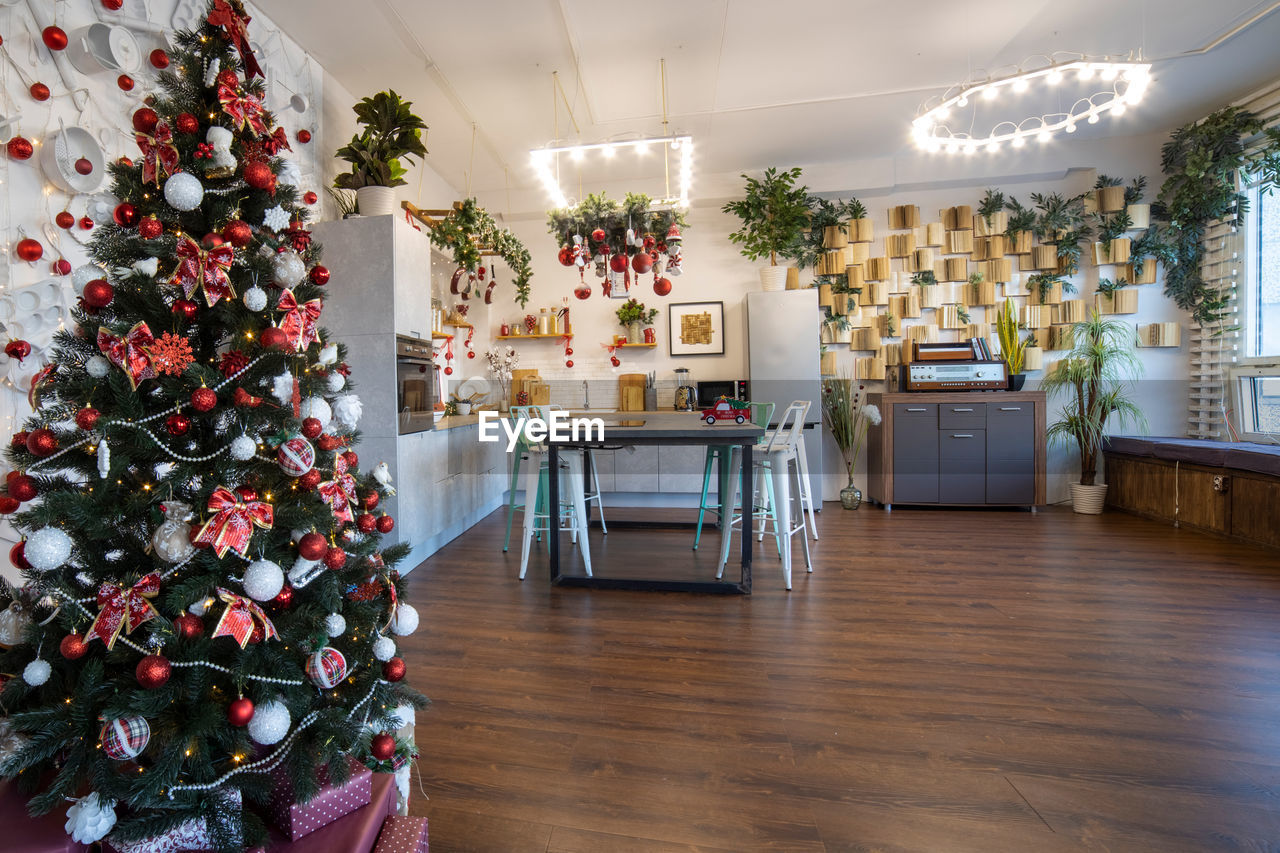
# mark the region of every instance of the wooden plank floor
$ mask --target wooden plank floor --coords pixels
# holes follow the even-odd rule
[[[1280,850],[1280,561],[1278,554],[1114,513],[1092,518],[1057,509],[1039,513],[858,510],[826,504],[810,576],[797,565],[793,592],[784,592],[773,546],[757,548],[753,597],[548,589],[544,554],[538,554],[524,583],[517,580],[519,554],[501,554],[504,518],[497,512],[412,573],[410,599],[421,611],[423,628],[404,644],[410,681],[434,700],[416,725],[422,791],[414,791],[413,812],[429,816],[432,853],[456,851],[1061,851]],[[593,532],[594,560],[623,568],[687,562],[689,534],[618,531],[603,541]],[[709,573],[719,536],[712,529],[699,554]]]

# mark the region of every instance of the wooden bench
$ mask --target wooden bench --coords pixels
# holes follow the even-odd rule
[[[1171,523],[1280,549],[1280,447],[1249,443],[1228,443],[1194,439],[1110,436],[1104,449],[1108,507]]]

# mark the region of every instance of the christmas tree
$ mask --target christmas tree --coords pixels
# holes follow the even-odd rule
[[[394,493],[384,469],[362,474],[355,451],[360,404],[348,379],[344,348],[318,326],[329,276],[305,227],[313,194],[302,195],[287,136],[261,104],[265,86],[248,44],[247,19],[239,0],[213,0],[199,31],[178,33],[171,65],[131,119],[141,157],[112,165],[115,216],[91,246],[102,277],[86,282],[74,329],[58,335],[52,370],[39,381],[37,410],[7,452],[12,468],[4,497],[26,539],[10,555],[23,571],[24,585],[7,591],[22,634],[0,657],[0,673],[10,674],[0,699],[12,749],[0,757],[0,777],[15,779],[36,815],[71,805],[67,830],[86,843],[111,832],[113,842],[153,838],[192,821],[203,824],[217,849],[238,849],[262,840],[266,828],[247,806],[268,800],[272,772],[287,773],[301,802],[316,794],[326,769],[341,783],[349,753],[384,771],[408,747],[394,740],[398,707],[425,703],[407,686],[393,636],[413,632],[418,620],[392,568],[409,547],[379,545],[395,522],[377,509],[380,499]]]

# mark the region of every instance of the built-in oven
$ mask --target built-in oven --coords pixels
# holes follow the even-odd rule
[[[434,422],[434,404],[438,396],[433,358],[432,341],[397,334],[396,343],[398,429],[400,435],[432,429]]]

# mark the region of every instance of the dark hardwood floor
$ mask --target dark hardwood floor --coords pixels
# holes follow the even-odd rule
[[[545,552],[536,553],[527,581],[517,581],[519,553],[502,554],[503,514],[497,512],[412,573],[410,599],[421,611],[423,628],[404,644],[410,681],[434,701],[417,719],[421,789],[413,791],[412,812],[429,816],[432,852],[499,851],[1135,851],[1280,850],[1280,558],[1274,553],[1114,513],[1092,518],[1057,509],[1036,514],[862,509],[851,513],[827,503],[810,576],[796,560],[794,590],[786,593],[771,543],[757,547],[752,597],[548,589]],[[592,545],[597,567],[686,564],[690,534],[620,531]],[[709,531],[698,560],[712,573],[718,534]]]

